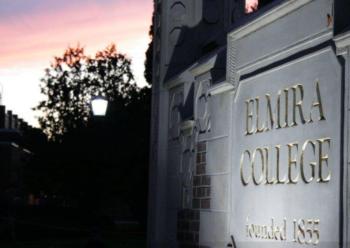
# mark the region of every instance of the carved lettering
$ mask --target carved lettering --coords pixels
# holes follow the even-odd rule
[[[322,121],[326,119],[322,102],[319,82],[315,81],[314,93],[315,97],[309,109],[304,106],[304,88],[302,84],[297,84],[279,91],[275,97],[275,107],[273,112],[273,97],[269,94],[265,94],[265,97],[260,98],[259,96],[245,100],[246,115],[245,135],[251,135],[266,132],[275,129],[287,128],[312,123],[317,109],[318,116],[318,120]],[[305,113],[309,113],[309,120],[305,120]],[[262,109],[266,109],[266,114],[261,114]],[[291,91],[293,97],[288,97]],[[291,115],[292,122],[289,123]],[[292,113],[288,112],[292,109]],[[282,110],[281,109],[281,105],[283,105]],[[289,108],[290,104],[292,108]],[[305,112],[306,109],[309,112]]]
[[[297,169],[297,159],[295,155],[294,157],[292,153],[293,151],[294,146],[297,153],[298,149],[298,143],[294,143],[296,142],[288,144],[287,143],[288,149],[288,179],[289,179],[288,183],[292,184],[296,184],[298,181],[298,175],[296,175],[293,179],[293,168]]]
[[[318,120],[321,121],[326,120],[323,109],[322,101],[321,96],[319,83],[320,82],[316,81],[315,86],[315,98],[317,98],[313,101],[310,113],[310,118],[309,123],[313,122],[312,115],[313,110],[314,108],[318,108],[319,113],[319,117]]]
[[[242,184],[245,186],[249,185],[251,179],[255,185],[293,184],[301,182],[308,184],[314,181],[321,183],[328,183],[331,179],[331,172],[329,164],[329,154],[331,147],[331,138],[319,138],[321,139],[311,140],[309,139],[301,143],[297,142],[288,143],[284,145],[276,145],[272,147],[268,146],[258,147],[253,150],[246,150],[241,154],[240,165],[240,175]],[[311,161],[307,164],[311,171],[307,177],[305,159],[306,153],[310,154],[316,161]],[[286,160],[281,161],[281,155],[282,151]],[[274,160],[270,160],[271,157],[275,158]],[[318,173],[316,177],[316,169]],[[275,173],[273,177],[273,172]]]
[[[309,163],[311,170],[311,175],[309,179],[307,179],[305,175],[304,158],[306,151],[307,147],[310,146],[312,147],[313,155],[315,155],[316,146],[314,141],[310,140],[306,140],[302,148],[302,151],[300,159],[301,175],[302,178],[305,183],[310,183],[314,179],[315,175],[316,162],[311,162]]]
[[[303,112],[303,103],[304,93],[303,86],[300,84],[297,85],[292,87],[293,93],[293,119],[292,126],[296,126],[297,124],[296,120],[297,110],[299,113],[300,119],[302,124],[305,124],[306,121],[305,120]],[[300,97],[299,101],[297,101],[297,97],[299,91],[299,97]]]
[[[244,185],[248,185],[250,180],[250,176],[246,179],[243,173],[243,170],[245,154],[247,154],[248,158],[249,163],[250,162],[251,156],[250,151],[247,150],[243,152],[241,156],[240,163],[240,172],[241,180],[243,184]]]
[[[254,133],[255,131],[253,125],[253,111],[254,99],[250,99],[245,102],[246,104],[246,130],[245,134],[248,135],[250,135]]]
[[[324,163],[328,169],[329,169],[328,161],[329,158],[328,153],[326,154],[323,153],[325,144],[329,146],[327,147],[330,148],[330,144],[331,140],[330,138],[326,138],[322,139],[319,139],[317,140],[319,149],[319,177],[317,181],[320,182],[329,182],[331,178],[331,174],[330,170],[328,170],[326,177],[324,174],[324,165],[323,167]]]

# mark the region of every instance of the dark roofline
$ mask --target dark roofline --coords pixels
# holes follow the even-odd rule
[[[193,63],[183,69],[179,72],[169,78],[165,80],[164,81],[165,85],[174,80],[180,75],[194,67],[204,63],[208,60],[212,58],[213,56],[218,55],[223,52],[226,52],[227,46],[225,45],[223,45],[208,53],[202,56],[197,60]],[[225,62],[226,64],[226,59]]]
[[[268,12],[272,9],[276,8],[276,7],[285,2],[291,1],[289,0],[274,0],[274,1],[264,6],[260,9],[257,10],[259,11],[252,12],[254,13],[244,15],[235,22],[228,30],[229,30],[228,33],[229,33],[249,23]]]

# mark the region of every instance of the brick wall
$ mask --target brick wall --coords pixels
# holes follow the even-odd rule
[[[197,142],[196,159],[196,165],[195,174],[193,182],[193,209],[210,209],[210,197],[211,189],[210,187],[211,183],[211,177],[206,175],[207,168],[207,161],[206,157],[207,151],[207,145],[205,141]]]
[[[192,188],[193,192],[192,209],[183,209],[178,212],[177,227],[177,237],[179,244],[179,248],[208,248],[199,245],[200,217],[200,210],[210,209],[211,180],[210,176],[206,175],[207,169],[207,157],[206,159],[207,151],[207,144],[205,141],[197,142],[196,152],[195,171]]]
[[[179,247],[182,248],[192,248],[197,247],[196,245],[198,244],[199,240],[199,235],[200,215],[198,210],[188,209],[183,209],[178,212],[177,227],[177,238],[179,242]]]

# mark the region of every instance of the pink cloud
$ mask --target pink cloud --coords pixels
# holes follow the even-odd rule
[[[71,8],[57,11],[53,9],[48,12],[37,15],[30,14],[16,18],[11,18],[5,22],[0,22],[0,34],[2,38],[0,42],[0,66],[8,66],[23,62],[29,63],[36,60],[45,60],[50,61],[54,55],[60,55],[68,45],[74,45],[79,42],[88,48],[100,45],[104,46],[112,42],[122,45],[122,44],[147,35],[151,20],[152,6],[152,1],[146,1],[142,4],[135,1],[128,1],[128,4],[114,3],[109,5],[103,6],[92,3],[82,6],[75,6]]]
[[[251,13],[257,10],[258,9],[259,1],[257,0],[246,0],[245,7],[245,13]]]

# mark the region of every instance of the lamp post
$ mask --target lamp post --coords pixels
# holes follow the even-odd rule
[[[93,116],[102,116],[102,117],[106,115],[107,108],[108,106],[108,102],[106,98],[100,96],[92,98],[91,103],[91,105]]]
[[[101,162],[103,163],[104,156],[103,151],[103,146],[100,144],[103,144],[103,133],[107,131],[103,129],[104,116],[105,117],[107,112],[108,102],[106,98],[101,96],[97,96],[92,98],[90,103],[92,112],[92,127],[93,137],[94,141],[97,141],[98,146],[93,146],[97,149],[93,153],[98,157],[93,159],[95,166],[93,167],[95,179],[95,186],[93,191],[91,195],[93,199],[92,209],[94,209],[96,215],[93,220],[91,234],[88,245],[99,247],[104,247],[100,232],[101,232],[98,222],[99,209],[101,193],[100,194],[101,186],[98,177],[100,177],[100,171],[104,168],[101,168]]]

